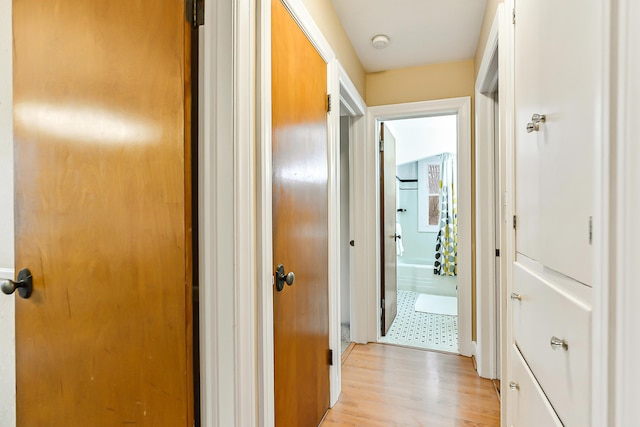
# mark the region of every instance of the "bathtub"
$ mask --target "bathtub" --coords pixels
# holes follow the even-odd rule
[[[397,257],[397,281],[398,289],[412,291],[427,294],[449,296],[457,296],[457,277],[453,276],[440,276],[433,273],[433,260],[416,259]]]

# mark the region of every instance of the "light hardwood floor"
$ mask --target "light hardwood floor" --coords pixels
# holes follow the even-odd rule
[[[412,426],[446,427],[461,426],[492,427],[500,425],[499,400],[492,381],[480,378],[475,371],[470,358],[447,354],[381,344],[355,345],[342,367],[342,391],[339,401],[327,414],[321,427],[338,426],[365,426],[369,427]]]

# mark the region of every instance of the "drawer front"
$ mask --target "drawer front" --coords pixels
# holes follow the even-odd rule
[[[562,423],[557,416],[525,362],[517,348],[512,346],[510,355],[512,362],[512,375],[507,385],[506,392],[510,393],[508,401],[511,406],[510,417],[508,421],[508,425],[514,427],[562,427]]]
[[[591,363],[591,309],[534,272],[517,263],[514,266],[514,276],[513,291],[520,295],[521,300],[513,299],[513,327],[514,339],[528,365],[565,426],[570,427],[574,426],[581,427],[590,425]],[[561,345],[551,346],[552,336],[566,343],[566,347]]]

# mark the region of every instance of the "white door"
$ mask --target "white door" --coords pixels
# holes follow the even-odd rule
[[[585,284],[591,284],[592,265],[590,223],[593,212],[594,179],[593,174],[594,144],[598,136],[602,101],[599,79],[601,65],[597,50],[600,41],[598,29],[599,6],[597,1],[516,0],[515,76],[516,182],[517,251],[560,273]],[[535,123],[534,114],[544,115],[544,122]],[[535,127],[531,132],[527,132],[527,125]]]

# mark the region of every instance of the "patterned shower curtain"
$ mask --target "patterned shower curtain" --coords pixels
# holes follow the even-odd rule
[[[457,276],[457,184],[456,155],[449,153],[443,153],[441,158],[440,177],[440,192],[439,196],[440,212],[439,230],[436,240],[434,274],[445,276]]]

